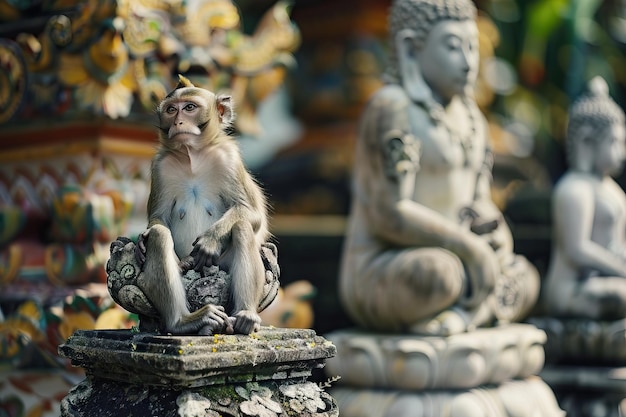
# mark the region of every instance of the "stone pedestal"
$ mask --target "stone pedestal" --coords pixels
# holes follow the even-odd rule
[[[326,371],[329,376],[340,375],[341,379],[331,393],[338,403],[342,417],[364,417],[429,416],[438,417],[487,416],[502,417],[526,415],[551,417],[563,415],[550,388],[537,376],[544,364],[545,333],[531,325],[512,324],[493,328],[487,328],[445,337],[367,333],[354,330],[331,333],[327,337],[337,346],[337,355],[328,361]]]
[[[547,341],[545,347],[547,364],[541,373],[542,378],[553,388],[561,405],[567,412],[569,417],[591,416],[596,417],[617,417],[626,415],[626,326],[626,320],[608,321],[598,321],[587,319],[563,319],[547,317],[536,317],[528,321],[547,332]]]
[[[228,416],[338,416],[338,410],[334,399],[315,383],[308,381],[313,369],[323,367],[326,359],[334,355],[335,347],[328,341],[311,330],[264,328],[260,332],[246,335],[182,336],[162,336],[125,330],[78,331],[58,348],[60,355],[71,359],[73,365],[85,368],[88,377],[71,390],[61,403],[61,415],[65,417],[92,416],[157,416],[161,417]]]

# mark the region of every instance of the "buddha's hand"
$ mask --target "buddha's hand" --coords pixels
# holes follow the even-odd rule
[[[501,213],[494,207],[484,204],[471,206],[462,208],[459,213],[460,223],[468,226],[471,232],[483,238],[483,240],[487,241],[494,251],[508,253],[512,252],[513,248],[513,243],[510,231]]]
[[[496,281],[500,274],[500,267],[497,256],[495,252],[488,242],[477,237],[470,240],[465,256],[460,256],[465,268],[466,278],[466,285],[464,293],[460,301],[461,304],[468,307],[474,307],[484,301],[486,297],[492,293],[494,289]]]
[[[504,221],[501,221],[498,227],[490,233],[484,236],[489,244],[493,249],[495,251],[501,255],[499,256],[508,256],[513,253],[513,241],[511,233],[508,227]]]

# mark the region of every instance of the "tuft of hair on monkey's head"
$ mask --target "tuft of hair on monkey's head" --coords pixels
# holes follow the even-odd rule
[[[206,89],[197,87],[186,77],[179,75],[179,81],[175,88],[161,101],[157,108],[157,112],[159,120],[160,138],[163,143],[171,142],[177,134],[184,130],[187,136],[195,135],[209,141],[228,134],[231,130],[235,115],[231,96],[223,94],[216,94]]]
[[[181,74],[178,74],[179,81],[176,87],[174,88],[177,89],[187,87],[195,87],[195,86],[189,79],[185,77]]]

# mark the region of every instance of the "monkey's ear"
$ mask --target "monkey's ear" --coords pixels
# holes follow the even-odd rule
[[[222,129],[226,128],[232,125],[235,117],[231,96],[225,95],[218,95],[216,98],[216,105],[220,120],[220,125]]]
[[[176,87],[174,88],[177,89],[187,87],[195,87],[195,85],[188,79],[182,75],[178,73],[179,81]]]

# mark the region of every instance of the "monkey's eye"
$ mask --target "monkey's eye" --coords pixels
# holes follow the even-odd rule
[[[185,105],[183,109],[186,111],[191,111],[198,107],[197,106],[197,105],[193,103],[189,103]]]
[[[175,106],[171,105],[166,108],[166,113],[171,114],[175,113],[176,111],[176,110]]]

